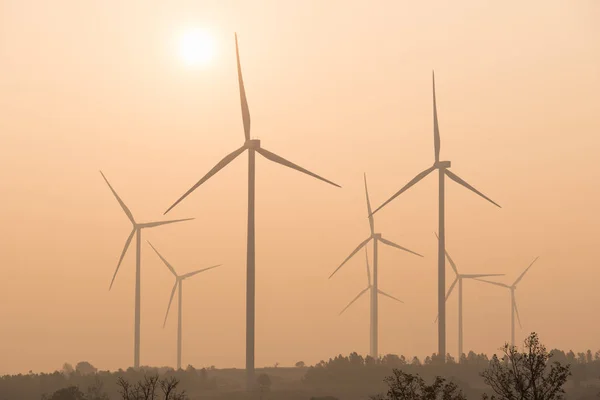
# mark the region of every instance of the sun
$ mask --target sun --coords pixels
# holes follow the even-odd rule
[[[179,57],[188,66],[193,66],[204,65],[210,62],[214,55],[214,42],[212,37],[207,32],[200,29],[188,29],[180,34],[177,45]]]

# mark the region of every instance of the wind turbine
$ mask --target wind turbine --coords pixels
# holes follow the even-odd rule
[[[520,327],[522,327],[520,318],[516,302],[515,292],[518,284],[522,279],[527,272],[531,267],[537,260],[539,257],[538,255],[531,263],[515,281],[512,285],[507,285],[502,283],[490,281],[482,279],[477,279],[481,281],[509,289],[511,294],[511,345],[514,346],[515,344],[515,314],[516,316]]]
[[[374,358],[378,358],[378,294],[381,294],[399,301],[399,300],[383,292],[378,289],[378,242],[422,257],[423,256],[411,250],[405,248],[382,237],[381,233],[376,233],[374,225],[374,219],[372,213],[368,191],[366,176],[365,173],[364,178],[367,208],[370,227],[370,236],[358,245],[358,246],[329,277],[330,278],[349,260],[362,248],[366,246],[373,239],[373,282],[371,285],[371,280],[367,255],[367,269],[369,277],[369,287],[361,292],[342,312],[347,308],[363,294],[369,289],[371,289],[370,328],[370,355]]]
[[[445,177],[448,177],[457,183],[470,190],[497,206],[500,206],[461,178],[449,170],[451,163],[450,161],[440,161],[440,138],[438,122],[435,89],[435,77],[432,72],[433,88],[434,149],[434,164],[430,167],[417,175],[384,203],[376,209],[373,213],[375,213],[432,172],[437,169],[439,172],[439,225],[438,230],[439,234],[438,247],[438,313],[439,317],[438,330],[438,353],[441,362],[445,362],[446,348],[445,340],[446,336],[445,328],[446,324],[445,303],[445,259],[444,255],[445,251]]]
[[[370,312],[370,356],[376,360],[378,356],[378,308],[377,295],[379,294],[385,296],[401,303],[405,303],[404,302],[389,294],[384,292],[377,287],[377,283],[372,283],[367,248],[365,248],[367,273],[368,279],[368,286],[357,295],[339,314],[340,315],[344,313],[350,306],[369,290],[371,291]]]
[[[169,312],[176,290],[178,290],[178,320],[177,343],[177,371],[182,368],[181,360],[182,348],[182,281],[197,274],[220,266],[220,264],[198,270],[179,276],[173,267],[158,251],[148,240],[148,243],[175,277],[175,283],[172,290],[163,325],[163,329],[166,323]]]
[[[175,220],[167,220],[154,222],[140,223],[136,222],[131,212],[113,188],[101,170],[100,172],[116,199],[131,222],[133,226],[132,230],[126,241],[110,284],[109,290],[111,289],[123,259],[135,234],[136,238],[136,275],[135,298],[135,312],[134,335],[134,368],[139,368],[140,364],[140,308],[141,296],[140,292],[141,274],[141,233],[142,229],[155,227],[178,222],[193,220],[194,218],[181,219]]]
[[[245,139],[244,144],[239,148],[225,157],[172,205],[167,209],[166,214],[196,189],[246,150],[248,151],[248,217],[247,240],[247,269],[246,312],[246,369],[247,389],[250,390],[254,385],[254,365],[255,353],[254,349],[255,339],[255,154],[258,153],[269,160],[287,167],[291,168],[340,188],[340,186],[305,169],[261,147],[261,142],[257,139],[250,139],[250,115],[242,77],[237,37],[237,33],[235,37],[238,79]]]
[[[458,282],[458,359],[459,361],[463,354],[463,279],[473,279],[496,276],[504,276],[504,274],[463,274],[459,273],[455,263],[450,256],[446,249],[445,254],[455,273],[456,277],[449,289],[445,297],[446,302]]]

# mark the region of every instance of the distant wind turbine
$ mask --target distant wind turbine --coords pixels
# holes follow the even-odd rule
[[[358,245],[358,246],[329,277],[330,278],[357,253],[373,239],[373,283],[371,283],[371,279],[367,255],[367,270],[369,278],[369,286],[364,290],[353,300],[348,305],[342,312],[343,312],[363,294],[368,290],[371,289],[370,322],[370,355],[374,358],[378,358],[378,293],[399,301],[399,300],[383,292],[378,289],[378,241],[387,245],[422,257],[423,256],[411,250],[405,248],[382,237],[381,233],[375,233],[374,220],[372,213],[368,191],[366,176],[365,173],[364,178],[367,208],[370,227],[370,236]]]
[[[175,220],[169,220],[154,222],[140,223],[136,222],[131,212],[113,188],[101,170],[100,172],[116,199],[131,222],[133,226],[132,230],[126,241],[110,284],[109,290],[111,289],[123,259],[135,234],[136,238],[136,275],[135,298],[135,315],[134,338],[134,368],[139,368],[140,364],[140,304],[141,296],[140,292],[141,272],[141,233],[142,229],[155,227],[178,222],[193,220],[194,218],[181,219]]]
[[[148,243],[175,277],[175,283],[172,290],[167,309],[163,325],[163,327],[165,326],[169,312],[176,290],[178,290],[178,319],[177,342],[177,371],[182,368],[181,358],[182,350],[182,281],[197,274],[220,266],[221,264],[205,268],[181,275],[178,275],[173,267],[158,251],[148,240]]]
[[[348,308],[364,294],[371,289],[370,308],[370,356],[375,359],[378,357],[378,310],[377,295],[379,294],[385,296],[401,303],[405,303],[404,302],[393,296],[380,290],[377,286],[377,284],[372,284],[367,247],[365,247],[366,262],[368,281],[368,286],[364,289],[349,303],[346,306],[339,314],[340,315],[344,313]]]
[[[444,255],[445,251],[445,177],[447,176],[452,180],[470,190],[497,206],[500,207],[499,205],[452,172],[448,169],[451,165],[451,161],[440,161],[440,138],[438,122],[435,89],[435,78],[433,74],[433,105],[434,139],[434,152],[435,158],[433,166],[423,171],[417,175],[384,203],[376,209],[373,213],[375,213],[418,182],[435,170],[439,170],[439,225],[438,229],[439,233],[438,248],[438,313],[439,317],[438,330],[438,354],[440,357],[440,361],[444,362],[446,353],[446,333],[445,328],[446,324],[445,301],[445,259]]]
[[[258,153],[267,159],[274,162],[301,172],[335,186],[340,186],[305,169],[261,147],[260,140],[250,138],[250,115],[243,82],[238,46],[237,33],[235,37],[238,77],[245,141],[242,146],[224,158],[172,205],[167,209],[166,214],[196,189],[246,150],[248,151],[248,222],[247,245],[246,331],[246,369],[247,389],[250,390],[255,384],[254,374],[255,356],[255,240],[255,154]]]
[[[463,274],[459,273],[455,263],[454,262],[446,250],[445,254],[455,273],[456,277],[447,292],[445,299],[446,302],[458,282],[458,359],[459,361],[463,354],[463,279],[473,279],[496,276],[503,276],[506,274]]]
[[[511,345],[514,346],[515,344],[515,313],[520,327],[522,327],[516,301],[515,292],[518,284],[531,267],[537,260],[539,257],[538,255],[531,263],[515,281],[512,285],[507,285],[502,283],[490,281],[482,279],[476,279],[483,282],[507,288],[510,290],[511,296]]]

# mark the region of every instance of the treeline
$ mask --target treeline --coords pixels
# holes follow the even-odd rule
[[[376,359],[369,356],[363,357],[356,353],[352,353],[348,356],[339,355],[326,361],[322,361],[307,370],[302,380],[305,385],[316,388],[346,387],[353,391],[367,394],[380,392],[385,389],[385,379],[396,369],[412,374],[418,374],[425,379],[431,380],[438,376],[443,376],[455,383],[472,398],[481,396],[484,385],[481,374],[491,361],[486,354],[477,354],[471,351],[458,362],[450,356],[446,356],[446,363],[441,363],[437,355],[428,356],[422,360],[417,357],[408,358],[401,355],[389,354]]]
[[[457,360],[448,354],[444,363],[439,362],[437,355],[427,356],[422,360],[417,357],[409,358],[401,355],[389,354],[376,359],[369,356],[363,357],[355,352],[347,356],[339,355],[326,361],[322,361],[308,369],[302,379],[305,384],[317,387],[336,386],[371,387],[381,386],[384,378],[390,375],[391,369],[398,369],[413,374],[418,374],[427,379],[432,379],[438,376],[443,376],[456,383],[467,392],[485,387],[481,374],[489,365],[491,360],[486,354],[479,354],[471,351]],[[571,366],[570,386],[577,387],[591,381],[596,381],[600,376],[600,351],[594,352],[590,351],[577,353],[555,349],[550,351],[552,361]]]
[[[270,399],[274,400],[287,391],[286,398],[291,399],[293,393],[335,394],[339,398],[347,399],[358,398],[387,391],[386,381],[397,369],[406,374],[418,375],[427,382],[432,382],[439,376],[458,386],[469,399],[481,398],[487,386],[482,375],[494,360],[483,354],[477,354],[472,351],[457,360],[447,355],[444,364],[434,355],[422,359],[391,354],[376,359],[354,353],[347,356],[340,355],[307,368],[299,361],[296,368],[270,368],[262,370],[273,384]],[[88,362],[82,362],[73,367],[66,363],[61,370],[53,373],[23,374],[0,377],[0,400],[56,400],[55,394],[66,388],[75,388],[85,395],[84,400],[121,399],[119,381],[134,384],[152,376],[157,376],[164,380],[172,378],[178,382],[178,390],[184,391],[192,398],[199,396],[206,398],[236,398],[243,393],[244,370],[197,369],[190,366],[184,370],[177,371],[167,367],[158,368],[144,367],[138,370],[99,371]],[[595,387],[600,376],[600,351],[594,353],[590,351],[578,353],[555,350],[550,351],[550,361],[570,366],[570,375],[566,387],[570,398],[580,398],[588,392],[597,395]]]
[[[51,373],[8,375],[0,377],[0,400],[30,400],[51,399],[54,392],[69,387],[77,387],[82,393],[86,394],[86,399],[93,400],[119,399],[121,389],[118,384],[120,379],[132,383],[139,382],[150,376],[159,376],[165,379],[173,377],[179,382],[179,388],[190,394],[211,390],[216,390],[218,386],[227,387],[226,383],[217,384],[215,377],[209,377],[209,370],[205,369],[197,370],[190,366],[186,369],[177,371],[167,367],[160,368],[150,367],[143,367],[138,370],[131,368],[127,370],[119,370],[114,372],[106,371],[98,371],[86,362],[92,368],[75,369],[66,364],[61,371]]]

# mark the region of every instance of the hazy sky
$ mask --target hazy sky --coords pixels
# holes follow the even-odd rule
[[[256,366],[315,362],[343,353],[368,351],[368,297],[363,298],[339,318],[336,314],[367,284],[362,253],[329,281],[327,277],[368,232],[362,175],[366,171],[375,207],[433,162],[431,69],[436,71],[442,159],[452,160],[452,170],[504,207],[500,210],[450,181],[447,185],[447,248],[462,272],[507,273],[504,282],[512,282],[537,254],[541,258],[518,287],[517,298],[523,323],[518,340],[535,329],[547,346],[578,350],[599,348],[600,323],[595,317],[600,298],[597,253],[600,200],[598,154],[600,127],[600,3],[551,0],[488,2],[333,1],[47,1],[0,0],[0,152],[2,273],[0,283],[0,374],[59,369],[63,362],[89,361],[101,369],[127,368],[133,362],[134,250],[129,252],[111,292],[107,287],[131,226],[97,171],[101,168],[139,220],[159,219],[164,210],[225,155],[244,143],[236,75],[233,32],[237,30],[254,135],[265,147],[344,186],[341,190],[258,158],[256,209],[257,299]],[[244,154],[183,202],[168,216],[197,218],[191,222],[143,232],[180,273],[219,263],[225,266],[194,277],[184,285],[183,364],[244,367],[247,162]],[[437,178],[429,177],[376,215],[376,228],[390,239],[425,255],[422,259],[386,247],[380,251],[380,288],[406,301],[404,305],[380,299],[380,352],[424,356],[437,350],[436,277]],[[144,240],[142,274],[142,365],[175,365],[176,314],[161,328],[173,278]],[[510,304],[508,290],[466,280],[464,287],[465,349],[491,353],[509,339]],[[205,29],[215,38],[216,58],[204,67],[189,68],[176,55],[176,37],[191,26]],[[447,351],[457,353],[457,297],[448,300]],[[448,265],[447,286],[454,277]]]

